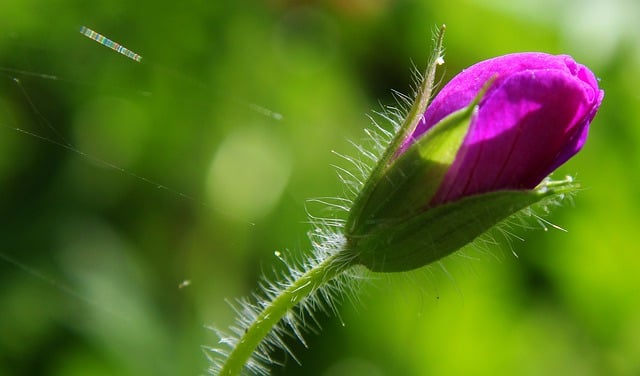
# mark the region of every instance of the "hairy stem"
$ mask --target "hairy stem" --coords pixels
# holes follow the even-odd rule
[[[344,256],[339,252],[330,256],[313,268],[309,270],[279,294],[258,316],[245,332],[229,355],[220,372],[220,376],[235,376],[240,374],[252,354],[264,338],[288,311],[323,285],[350,268],[352,264],[344,261]]]

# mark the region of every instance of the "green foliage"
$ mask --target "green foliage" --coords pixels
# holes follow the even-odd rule
[[[307,248],[305,199],[341,195],[343,189],[330,165],[342,163],[331,153],[352,154],[347,139],[360,140],[369,121],[365,115],[382,104],[393,105],[392,88],[409,94],[411,60],[420,68],[429,50],[434,25],[448,24],[444,80],[476,61],[507,52],[531,50],[570,54],[596,72],[607,95],[584,150],[558,173],[575,175],[584,188],[571,203],[545,218],[569,231],[526,231],[526,241],[495,239],[518,254],[518,258],[488,242],[483,249],[469,250],[410,277],[377,281],[362,296],[362,306],[342,305],[342,321],[317,315],[323,334],[307,336],[308,351],[293,338],[290,345],[304,366],[304,371],[283,354],[284,367],[273,374],[342,375],[425,375],[510,374],[631,375],[640,373],[640,303],[638,296],[640,256],[635,235],[640,198],[640,108],[636,85],[640,81],[637,18],[637,3],[612,0],[601,13],[597,2],[423,1],[330,1],[319,4],[277,1],[246,3],[224,1],[177,3],[101,1],[82,4],[74,1],[8,0],[0,13],[0,245],[0,375],[202,375],[208,364],[199,347],[217,340],[203,325],[227,326],[234,316],[223,299],[251,294],[261,271],[279,263],[273,251],[292,254]],[[79,26],[89,26],[143,56],[143,64],[136,63],[80,35]],[[226,165],[243,136],[248,142],[240,149],[256,152],[251,163]],[[277,179],[251,183],[252,172],[272,171]],[[218,174],[243,168],[241,181]],[[246,196],[259,200],[252,209],[243,204]],[[517,226],[507,230],[519,237],[524,231]],[[281,121],[260,108],[283,114]]]

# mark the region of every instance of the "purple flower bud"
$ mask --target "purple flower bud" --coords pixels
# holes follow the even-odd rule
[[[354,260],[374,271],[389,272],[409,270],[425,265],[446,256],[468,244],[502,221],[526,208],[563,195],[575,188],[569,180],[540,184],[547,176],[581,149],[587,139],[588,127],[603,100],[604,92],[599,89],[593,73],[567,56],[556,56],[540,53],[519,53],[499,57],[478,63],[459,74],[442,89],[421,116],[408,116],[400,131],[414,129],[406,136],[399,132],[398,142],[391,144],[386,155],[377,166],[354,203],[345,227],[349,253],[354,253]],[[419,96],[411,109],[423,103]]]
[[[447,115],[468,105],[492,76],[496,79],[481,100],[468,132],[452,166],[448,170],[435,195],[431,198],[430,206],[455,201],[463,197],[500,190],[532,189],[554,170],[580,150],[586,141],[589,124],[600,106],[604,93],[598,86],[596,78],[589,69],[565,55],[555,56],[542,53],[517,53],[494,58],[475,64],[454,77],[439,93],[428,107],[413,133],[402,145],[402,152]]]

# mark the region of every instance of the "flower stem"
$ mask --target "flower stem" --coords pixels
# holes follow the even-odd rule
[[[302,275],[270,302],[247,329],[229,355],[219,374],[223,376],[235,376],[240,374],[250,357],[263,339],[289,310],[320,287],[345,271],[353,265],[345,261],[344,256],[339,252],[330,256]]]

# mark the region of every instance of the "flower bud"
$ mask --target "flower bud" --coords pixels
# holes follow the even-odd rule
[[[563,185],[539,187],[546,177],[580,150],[586,141],[589,125],[600,105],[604,94],[592,72],[568,56],[555,56],[542,53],[517,53],[483,61],[465,70],[452,79],[431,102],[417,124],[403,124],[413,131],[391,151],[392,160],[380,160],[384,164],[367,182],[350,213],[345,230],[349,252],[353,253],[357,262],[375,271],[400,271],[414,269],[439,259],[461,248],[503,220],[525,208],[571,188]]]

